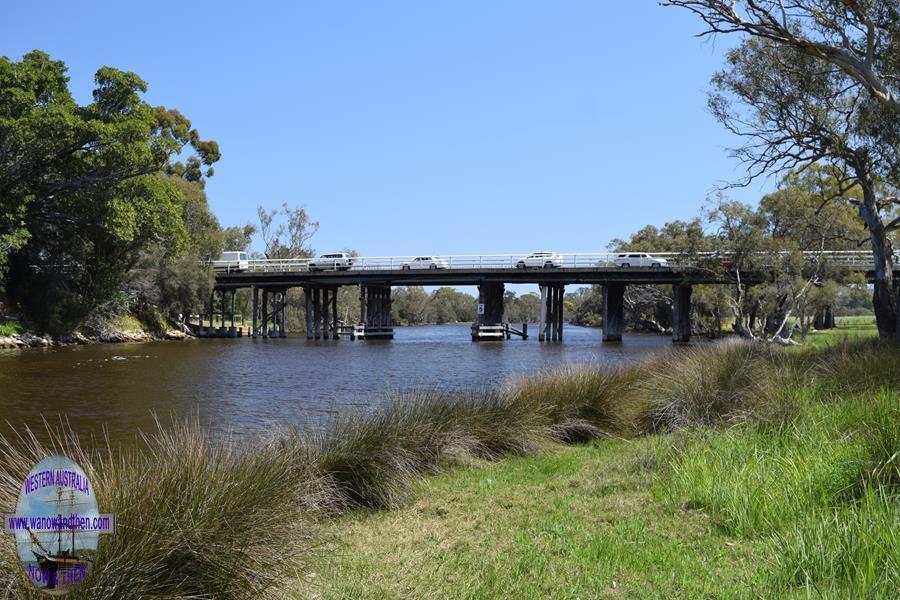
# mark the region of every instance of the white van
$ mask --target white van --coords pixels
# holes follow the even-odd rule
[[[249,267],[248,256],[246,252],[238,251],[226,251],[221,254],[219,259],[212,262],[212,268],[216,271],[241,271],[245,270]]]

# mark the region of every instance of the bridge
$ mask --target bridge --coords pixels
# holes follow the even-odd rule
[[[603,285],[603,341],[621,341],[624,324],[624,295],[627,285],[653,284],[673,286],[673,342],[688,342],[691,335],[691,297],[694,284],[734,284],[738,276],[726,253],[652,253],[650,259],[628,258],[639,253],[578,253],[558,254],[543,264],[523,260],[524,254],[428,256],[426,261],[417,261],[415,256],[353,257],[348,260],[324,261],[316,258],[251,260],[235,268],[227,267],[215,271],[215,289],[209,305],[210,325],[205,329],[201,315],[201,332],[208,336],[235,337],[235,292],[249,287],[253,303],[251,336],[286,337],[285,316],[287,289],[301,288],[304,292],[307,339],[337,339],[342,333],[367,340],[394,339],[390,289],[397,286],[478,286],[478,315],[472,329],[472,340],[503,339],[511,334],[504,320],[503,298],[506,284],[538,284],[542,304],[538,332],[539,341],[563,341],[563,302],[565,285]],[[821,273],[863,273],[871,282],[875,276],[871,252],[807,252],[803,259],[818,264]],[[358,322],[351,327],[338,321],[337,292],[343,286],[359,287],[360,313]],[[753,286],[771,277],[774,269],[763,255],[758,270],[739,274],[742,282]],[[221,295],[221,327],[214,326],[215,294]],[[230,295],[231,327],[225,324]]]

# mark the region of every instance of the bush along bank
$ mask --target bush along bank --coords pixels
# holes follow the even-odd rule
[[[102,319],[94,319],[71,333],[64,335],[38,334],[16,321],[0,322],[0,349],[34,348],[102,343],[127,343],[166,340],[182,340],[192,337],[188,332],[162,319],[157,319],[153,326],[130,316]]]
[[[282,597],[300,573],[309,572],[325,552],[320,525],[351,511],[397,508],[408,502],[421,478],[473,460],[535,455],[552,442],[576,442],[607,437],[660,436],[664,450],[652,462],[659,475],[659,496],[676,507],[688,502],[709,512],[720,526],[739,535],[772,537],[782,589],[809,585],[847,591],[858,585],[878,596],[897,582],[897,546],[890,534],[865,545],[870,526],[897,532],[900,353],[897,347],[876,342],[839,344],[815,351],[786,350],[759,344],[732,342],[662,355],[643,363],[613,369],[580,368],[526,377],[494,392],[453,394],[422,392],[399,397],[379,409],[342,416],[318,432],[284,429],[251,439],[235,438],[214,444],[196,423],[162,427],[139,448],[85,453],[71,436],[58,435],[54,448],[78,461],[92,477],[102,510],[117,514],[117,533],[104,541],[88,579],[72,597]],[[0,441],[0,509],[11,513],[25,469],[50,450],[29,438]],[[0,540],[0,588],[15,596],[39,597],[18,569],[11,537]],[[770,474],[764,466],[752,470],[753,449],[765,442],[782,453],[771,460],[784,471]],[[769,501],[758,500],[758,483],[777,482]],[[722,441],[722,436],[736,436],[732,446]]]

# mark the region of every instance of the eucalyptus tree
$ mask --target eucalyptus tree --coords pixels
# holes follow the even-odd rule
[[[256,206],[259,224],[258,231],[263,242],[265,258],[270,259],[299,258],[308,258],[313,256],[314,250],[309,246],[309,242],[318,230],[320,223],[312,221],[304,208],[299,206],[294,208],[284,202],[280,209],[268,209],[261,205]]]
[[[52,332],[63,332],[112,294],[120,291],[128,270],[138,262],[147,247],[159,244],[177,254],[188,244],[188,233],[183,218],[183,195],[166,173],[178,173],[174,160],[190,149],[189,168],[181,171],[185,179],[202,180],[220,156],[217,143],[203,140],[185,116],[174,110],[149,105],[141,97],[148,85],[136,74],[102,66],[95,74],[92,102],[79,106],[69,91],[65,65],[36,50],[16,62],[0,56],[0,250],[9,263],[5,290],[37,324]]]
[[[881,337],[899,335],[890,232],[900,226],[900,220],[890,218],[900,180],[900,4],[895,0],[668,0],[662,5],[682,7],[699,16],[707,28],[699,35],[742,35],[742,41],[727,54],[725,69],[714,76],[709,104],[714,115],[731,131],[747,141],[734,154],[748,165],[744,184],[764,174],[821,163],[837,183],[835,198],[844,198],[855,185],[860,187],[862,198],[855,201],[861,219],[867,229],[874,262],[875,277],[873,303]]]

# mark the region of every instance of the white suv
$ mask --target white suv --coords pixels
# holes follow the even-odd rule
[[[346,253],[341,252],[337,253],[324,254],[309,262],[308,267],[310,271],[333,271],[348,270],[353,266],[354,258]]]
[[[445,269],[449,268],[449,264],[446,259],[430,256],[421,256],[413,258],[413,260],[402,265],[402,270],[419,269]]]
[[[542,268],[557,268],[562,266],[563,262],[562,256],[555,252],[534,252],[518,260],[516,264],[516,268],[523,269],[531,267]]]
[[[247,269],[249,265],[247,252],[239,251],[224,251],[218,260],[212,261],[212,268],[216,271],[242,271]]]
[[[657,257],[644,253],[635,252],[633,253],[624,253],[618,254],[614,260],[615,265],[622,268],[637,267],[649,267],[656,268],[668,266],[667,260],[663,258]]]

